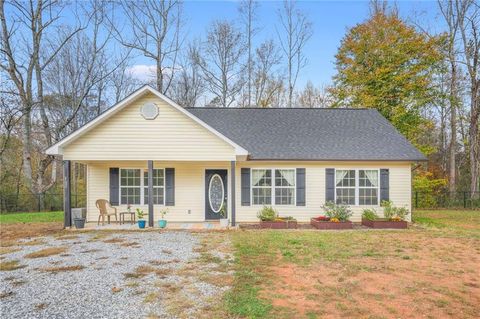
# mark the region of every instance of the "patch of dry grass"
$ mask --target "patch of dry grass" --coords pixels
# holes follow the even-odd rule
[[[16,247],[9,246],[7,247],[0,247],[0,255],[3,255],[8,254],[21,250],[20,248]]]
[[[24,246],[30,246],[43,245],[47,243],[41,238],[37,238],[30,241],[24,242],[19,243],[19,245]]]
[[[58,222],[42,222],[40,223],[28,223],[28,227],[23,226],[19,226],[19,224],[2,224],[0,228],[0,241],[4,247],[4,243],[8,243],[10,241],[14,241],[18,239],[29,238],[48,235],[53,235],[57,234],[66,233],[63,228],[63,224]]]
[[[8,297],[14,295],[14,292],[12,291],[4,291],[6,292],[1,292],[0,295],[0,299],[3,299]]]
[[[25,258],[40,258],[52,256],[61,254],[67,251],[67,247],[61,246],[63,247],[51,247],[39,250],[40,251],[33,252],[26,255],[25,254]]]
[[[62,235],[55,238],[58,240],[70,240],[79,239],[79,236],[77,235]]]
[[[109,238],[111,239],[103,240],[104,243],[122,243],[126,240],[122,238]]]
[[[124,247],[139,248],[140,246],[141,245],[137,242],[123,242],[125,243],[121,243],[120,246]]]
[[[39,303],[41,304],[36,304],[35,307],[36,310],[42,310],[47,308],[48,304],[46,303]]]
[[[124,273],[124,278],[127,279],[136,279],[141,278],[146,276],[146,274],[144,273]]]
[[[0,264],[0,271],[11,271],[19,269],[26,267],[26,265],[22,265],[18,260],[12,260],[8,261],[1,261]]]
[[[126,287],[135,288],[139,286],[141,284],[135,281],[129,281],[126,283],[125,284]]]
[[[46,267],[38,269],[43,272],[56,273],[62,272],[77,271],[81,270],[85,268],[83,265],[73,265],[69,266],[51,267]]]
[[[151,264],[157,266],[161,266],[170,264],[175,263],[180,263],[181,261],[180,259],[176,258],[169,260],[153,260],[148,262]]]
[[[165,281],[159,281],[155,283],[155,286],[161,288],[169,293],[175,293],[182,289],[176,283]]]
[[[159,293],[157,292],[150,292],[150,293],[146,295],[143,302],[146,303],[153,303],[159,300]]]

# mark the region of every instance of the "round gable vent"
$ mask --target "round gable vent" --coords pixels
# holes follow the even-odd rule
[[[152,120],[156,118],[158,116],[159,110],[158,112],[158,107],[153,103],[147,103],[143,105],[140,110],[141,114],[144,118],[148,120]]]

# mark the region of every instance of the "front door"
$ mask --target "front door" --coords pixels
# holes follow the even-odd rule
[[[213,220],[223,218],[227,218],[227,170],[215,169],[210,169],[205,171],[205,220]]]

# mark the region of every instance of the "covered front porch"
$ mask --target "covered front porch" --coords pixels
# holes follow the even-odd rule
[[[120,214],[129,211],[134,212],[138,209],[144,212],[148,227],[158,227],[158,221],[162,219],[162,213],[169,229],[220,229],[219,219],[228,219],[228,226],[236,226],[236,214],[235,191],[235,175],[236,161],[155,161],[151,160],[143,161],[79,161],[86,166],[86,227],[92,229],[103,227],[119,229],[131,229],[138,226],[130,224],[130,214],[124,214],[125,224],[119,224]],[[72,227],[71,174],[72,161],[66,159],[63,163],[64,173],[64,189],[65,227]],[[107,200],[112,207],[109,226],[102,226],[102,220],[98,206],[98,200]]]

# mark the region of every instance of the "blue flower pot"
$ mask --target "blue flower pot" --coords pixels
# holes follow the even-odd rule
[[[165,228],[167,224],[167,221],[165,220],[160,220],[159,219],[158,224],[160,228]]]
[[[146,221],[144,220],[138,220],[138,225],[140,229],[144,229],[146,225]]]

